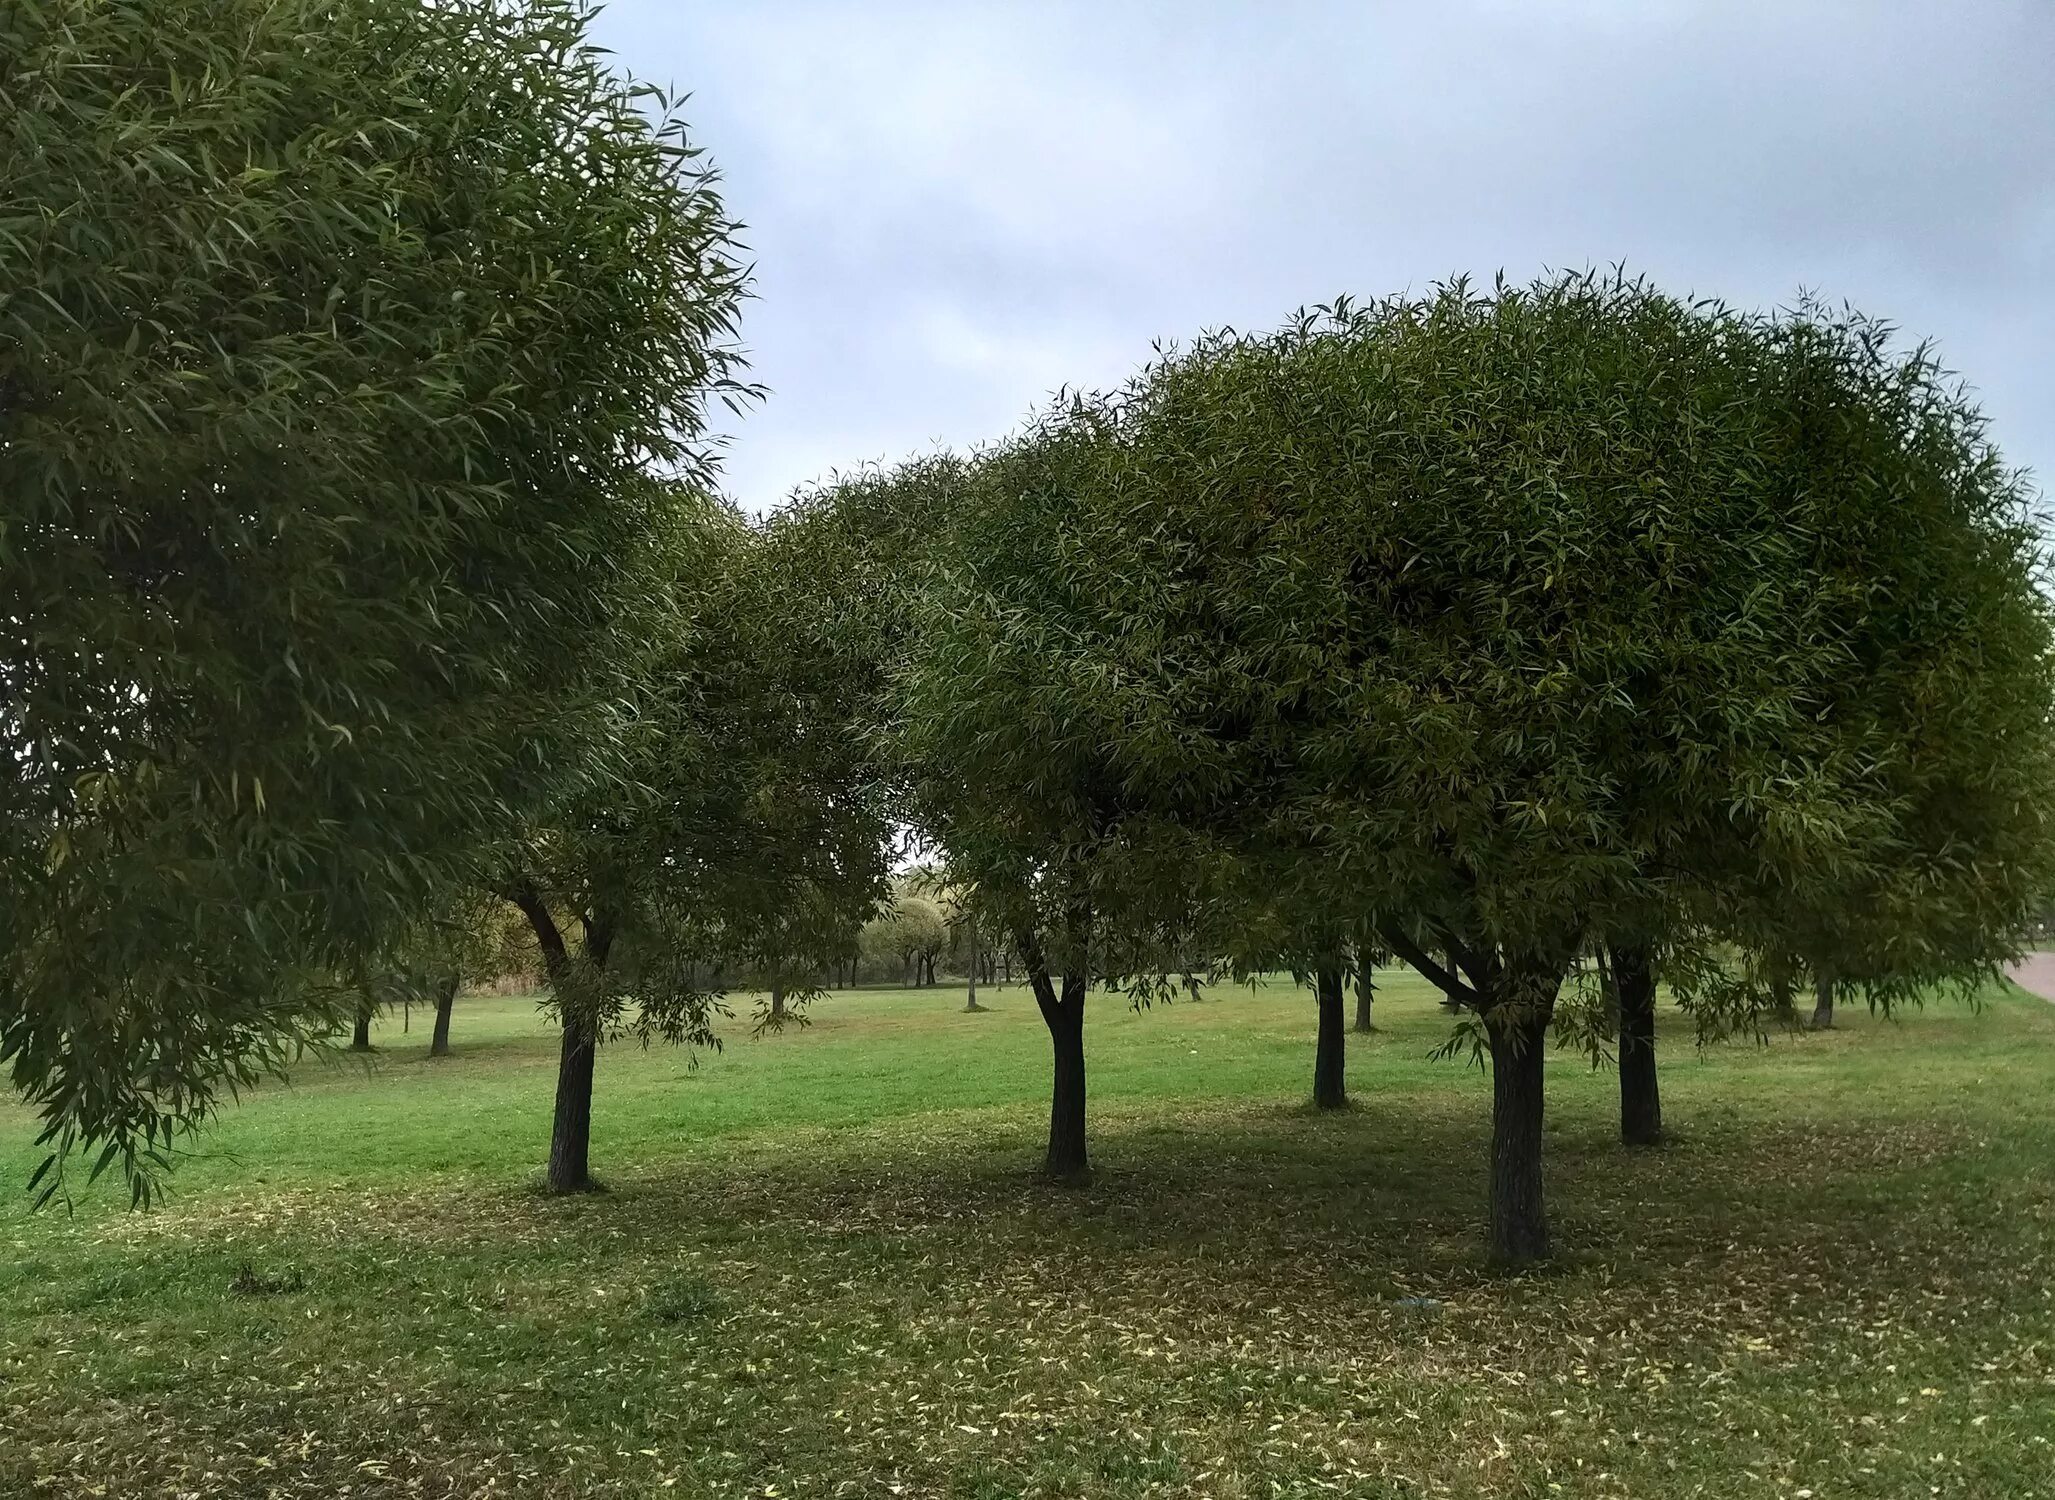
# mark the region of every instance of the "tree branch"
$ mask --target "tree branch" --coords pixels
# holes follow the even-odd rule
[[[1453,1000],[1477,1009],[1482,1009],[1482,998],[1477,991],[1429,957],[1408,935],[1394,925],[1382,928],[1385,941],[1392,951],[1426,977]]]
[[[1498,966],[1494,955],[1487,954],[1481,955],[1467,946],[1446,922],[1436,921],[1431,924],[1443,943],[1459,973],[1466,974],[1473,988],[1482,991],[1492,987],[1496,979]]]
[[[568,965],[568,955],[563,936],[545,902],[528,875],[518,875],[509,882],[504,894],[527,918],[541,948],[546,970],[553,981],[561,977]]]

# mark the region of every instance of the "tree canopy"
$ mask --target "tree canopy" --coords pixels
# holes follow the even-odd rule
[[[1876,930],[1852,914],[1894,892],[1925,908],[1898,947],[1866,945],[1872,971],[1920,980],[2001,953],[2047,879],[2050,688],[2046,606],[2019,485],[1991,452],[1973,410],[1923,355],[1892,356],[1877,325],[1808,307],[1765,317],[1674,299],[1627,278],[1572,276],[1481,292],[1460,281],[1421,298],[1333,307],[1266,335],[1219,334],[1166,356],[1123,392],[1061,402],[1025,437],[982,458],[956,517],[905,717],[949,850],[969,853],[976,876],[1161,934],[1200,917],[1217,950],[1339,947],[1365,923],[1473,1013],[1496,1080],[1491,1244],[1511,1261],[1547,1253],[1540,1175],[1542,1056],[1559,992],[1580,954],[1610,945],[1700,947],[1713,936],[1759,946],[1803,912],[1847,935]]]
[[[12,206],[0,226],[0,718],[10,772],[0,796],[0,1051],[61,1147],[82,1139],[144,1169],[218,1096],[327,1030],[339,1004],[329,979],[483,868],[527,817],[601,775],[645,609],[687,528],[672,483],[709,475],[704,403],[739,391],[730,339],[744,274],[713,182],[662,98],[620,80],[587,42],[580,0],[358,0],[108,5],[59,2],[0,7],[0,167]]]
[[[643,618],[650,650],[619,745],[618,774],[533,825],[497,886],[528,915],[542,948],[549,1004],[565,1028],[549,1183],[559,1192],[585,1189],[594,1055],[599,1042],[617,1031],[697,1045],[715,1045],[722,1002],[714,975],[729,964],[800,971],[833,957],[884,895],[889,831],[869,741],[856,717],[867,674],[844,668],[845,649],[820,638],[835,617],[813,558],[785,528],[753,526],[724,505],[704,501],[698,533],[678,559],[664,607]]]
[[[1515,1263],[1549,1252],[1540,1169],[1547,1044],[1619,1041],[1623,1140],[1658,1140],[1654,996],[1666,981],[1710,1034],[1789,1012],[1799,982],[1889,1005],[1987,974],[2043,911],[2055,874],[2055,629],[2043,543],[1973,401],[1887,324],[1810,302],[1762,315],[1670,296],[1623,274],[1571,274],[1314,309],[1273,332],[1205,334],[1109,393],[1069,392],[991,447],[832,479],[760,523],[722,501],[705,404],[748,396],[731,340],[747,274],[713,179],[662,95],[619,78],[587,39],[587,0],[173,0],[152,7],[61,0],[0,11],[0,732],[0,1059],[46,1120],[51,1163],[90,1141],[145,1194],[176,1130],[357,1014],[362,1045],[379,985],[434,989],[446,1014],[485,905],[510,901],[531,929],[563,1037],[549,1183],[585,1189],[595,1055],[610,1035],[716,1044],[726,972],[768,974],[778,1026],[789,981],[866,945],[933,968],[956,924],[976,964],[988,938],[1022,961],[1053,1043],[1049,1174],[1086,1173],[1083,1007],[1095,982],[1147,995],[1172,972],[1289,967],[1320,1000],[1316,1102],[1341,1106],[1344,981],[1391,954],[1439,985],[1494,1082],[1489,1245]],[[901,839],[940,857],[924,897],[888,878]]]

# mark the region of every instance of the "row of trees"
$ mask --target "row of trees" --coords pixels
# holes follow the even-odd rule
[[[712,177],[660,97],[622,82],[587,44],[580,0],[286,0],[266,6],[0,8],[0,170],[30,211],[0,223],[0,735],[0,1058],[46,1119],[53,1161],[89,1142],[145,1196],[174,1139],[231,1090],[350,1027],[368,990],[445,995],[489,906],[521,914],[563,1030],[548,1183],[587,1188],[595,1054],[610,1036],[717,1044],[724,974],[769,975],[771,1025],[864,931],[933,972],[932,913],[987,961],[1018,962],[1052,1037],[1051,1176],[1087,1171],[1084,1005],[1096,985],[1148,1003],[1195,977],[1289,967],[1319,996],[1318,1095],[1339,1102],[1345,983],[1396,956],[1439,985],[1493,1076],[1490,1248],[1516,1263],[1548,1253],[1541,1175],[1544,1056],[1552,1031],[1618,1047],[1626,1137],[1659,1131],[1652,1014],[1663,981],[1715,1032],[1788,1013],[1802,984],[1887,1005],[2000,959],[2050,890],[2050,619],[2022,485],[1925,352],[1894,353],[1888,328],[1814,306],[1758,317],[1591,275],[1321,309],[1272,334],[1206,336],[1111,393],[1067,395],[1005,442],[823,483],[759,524],[717,501],[708,402],[749,398],[731,340],[746,273]],[[935,861],[934,895],[889,894],[902,840]]]
[[[1494,1076],[1489,1218],[1492,1253],[1515,1263],[1549,1252],[1541,1173],[1544,1056],[1566,987],[1587,972],[1608,1003],[1575,1007],[1578,1028],[1615,1027],[1627,1140],[1659,1133],[1652,1006],[1661,980],[1714,1032],[1786,1015],[1801,982],[1890,1005],[1939,982],[1973,983],[2009,952],[2051,879],[2050,615],[2023,485],[1988,444],[1981,416],[1924,351],[1894,352],[1888,327],[1812,305],[1761,317],[1675,299],[1622,276],[1580,275],[1320,310],[1271,335],[1220,334],[1165,356],[1119,392],[1066,397],[1018,436],[965,460],[933,459],[808,498],[873,538],[892,770],[909,820],[1022,955],[1053,1041],[1049,1173],[1085,1172],[1083,1005],[1095,981],[1135,989],[1187,967],[1289,967],[1313,977],[1337,1084],[1345,976],[1381,947],[1438,984]]]

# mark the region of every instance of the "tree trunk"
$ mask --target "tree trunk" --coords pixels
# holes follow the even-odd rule
[[[1445,991],[1440,1003],[1445,1010],[1453,1014],[1458,1013],[1463,1009],[1463,1002],[1458,996]],[[1452,949],[1443,952],[1440,956],[1441,965],[1449,973],[1456,974],[1460,972],[1457,960]]]
[[[770,1015],[773,1020],[782,1020],[786,1014],[785,993],[782,971],[773,972],[770,983]]]
[[[1086,981],[1079,954],[1070,954],[1058,994],[1037,939],[1024,937],[1021,949],[1036,999],[1052,1041],[1053,1078],[1050,1126],[1043,1174],[1056,1181],[1080,1181],[1090,1176],[1086,1136],[1086,1076],[1082,1032],[1085,1004]]]
[[[547,1186],[551,1192],[562,1194],[590,1191],[594,1185],[589,1174],[589,1150],[596,1036],[589,1020],[565,1016],[563,1028],[552,1137],[547,1168]]]
[[[1353,1029],[1358,1033],[1367,1034],[1376,1031],[1373,1023],[1374,983],[1372,966],[1359,956],[1355,979],[1356,1005]]]
[[[562,1035],[551,1144],[546,1167],[546,1187],[553,1193],[585,1192],[595,1188],[589,1173],[590,1124],[597,1032],[595,1020],[565,1008],[571,999],[571,961],[563,934],[534,884],[523,878],[509,894],[528,920],[538,942],[547,979],[559,1006]],[[609,954],[613,932],[612,923],[589,917],[584,920],[584,959],[597,969],[603,967]],[[719,984],[719,968],[715,969],[714,984]]]
[[[1484,1015],[1492,1059],[1494,1102],[1489,1184],[1488,1245],[1493,1262],[1516,1267],[1546,1259],[1550,1249],[1543,1191],[1544,1066],[1547,1031],[1562,976],[1533,961],[1508,958]]]
[[[454,1001],[459,988],[458,977],[451,976],[445,979],[437,996],[435,1017],[430,1052],[431,1057],[441,1057],[450,1055],[449,1033]]]
[[[1623,1143],[1632,1146],[1659,1144],[1661,1137],[1661,1114],[1655,1044],[1655,983],[1650,955],[1644,947],[1614,948],[1610,958],[1619,1012],[1619,1037],[1620,1137]]]
[[[1317,1108],[1328,1110],[1345,1109],[1348,1103],[1345,1087],[1345,1052],[1343,976],[1339,967],[1327,966],[1316,971],[1315,986],[1318,1014],[1317,1041],[1313,1088],[1313,1102]]]
[[[372,1006],[367,1002],[360,1002],[355,1013],[351,1046],[350,1050],[357,1052],[370,1052],[372,1048],[370,1037],[370,1029],[372,1017]]]
[[[982,958],[974,926],[969,935],[970,950],[967,981],[967,1000],[964,1008],[966,1013],[980,1012],[986,1009],[979,1004],[977,992]]]
[[[1086,1132],[1086,1072],[1082,1033],[1084,1007],[1081,993],[1072,999],[1073,980],[1066,974],[1057,1014],[1047,1017],[1052,1039],[1053,1077],[1050,1128],[1044,1166],[1045,1175],[1058,1180],[1081,1180],[1089,1175]]]
[[[1546,1259],[1549,1249],[1542,1180],[1542,1136],[1544,1105],[1544,1037],[1524,1023],[1491,1030],[1490,1043],[1493,1065],[1494,1105],[1489,1188],[1488,1241],[1492,1260],[1501,1264],[1518,1265]]]
[[[1812,1030],[1832,1029],[1834,1024],[1835,997],[1835,983],[1831,978],[1818,977],[1815,986],[1816,1005],[1811,1020]]]

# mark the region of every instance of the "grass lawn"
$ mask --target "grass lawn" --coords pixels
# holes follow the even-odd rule
[[[1421,984],[1399,978],[1384,992],[1379,1036],[1350,1039],[1351,1112],[1322,1118],[1302,1107],[1312,1068],[1311,998],[1283,984],[1137,1015],[1098,997],[1088,1028],[1096,1181],[1060,1190],[1033,1181],[1046,1115],[1047,1040],[1023,989],[986,993],[992,1014],[960,1015],[960,991],[834,993],[814,1007],[815,1025],[704,1056],[611,1047],[600,1059],[593,1160],[611,1193],[554,1201],[531,1190],[546,1144],[556,1040],[526,1000],[460,1001],[453,1059],[428,1062],[425,1018],[383,1028],[373,1066],[317,1065],[248,1099],[199,1140],[164,1210],[132,1216],[107,1192],[32,1216],[18,1190],[36,1160],[28,1117],[0,1103],[0,1496],[1214,1496],[2055,1497],[2055,1008],[2006,989],[1976,1014],[1949,1004],[1886,1023],[1852,1011],[1836,1033],[1694,1053],[1686,1028],[1664,1017],[1667,1149],[1630,1155],[1614,1144],[1614,1079],[1564,1052],[1551,1059],[1548,1174],[1560,1265],[1519,1279],[1489,1275],[1479,1255],[1488,1083],[1475,1069],[1426,1058],[1448,1027]]]

